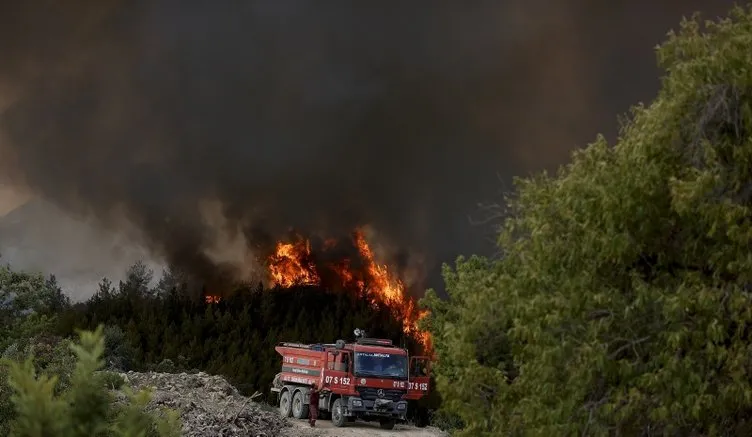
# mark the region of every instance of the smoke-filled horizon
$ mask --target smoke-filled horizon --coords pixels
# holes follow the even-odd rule
[[[115,228],[126,220],[136,226],[152,250],[171,264],[208,278],[223,258],[247,268],[247,257],[294,228],[306,235],[347,236],[358,226],[369,225],[389,254],[428,273],[460,254],[492,252],[493,228],[471,225],[468,216],[479,216],[478,202],[501,202],[500,193],[512,176],[553,168],[567,159],[571,150],[592,140],[598,132],[615,133],[617,116],[639,101],[651,99],[658,85],[653,48],[680,19],[698,9],[710,18],[727,13],[732,1],[597,2],[585,0],[353,2],[345,1],[250,1],[238,2],[82,0],[63,2],[43,0],[0,4],[0,170],[8,183],[15,183],[73,213],[90,215]]]

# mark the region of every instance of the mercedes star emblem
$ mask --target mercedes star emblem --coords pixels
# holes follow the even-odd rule
[[[381,398],[385,397],[384,396],[384,391],[383,389],[379,389],[377,392],[377,395]]]

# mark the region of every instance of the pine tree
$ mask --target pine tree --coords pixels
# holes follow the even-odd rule
[[[160,416],[147,413],[144,408],[149,399],[148,392],[135,393],[128,391],[128,401],[125,406],[118,406],[105,386],[104,375],[99,371],[103,364],[102,358],[105,348],[103,328],[99,327],[95,332],[85,331],[80,334],[80,344],[71,345],[77,360],[70,387],[61,394],[54,393],[59,379],[56,375],[37,375],[31,360],[8,363],[9,385],[13,391],[12,401],[16,414],[11,423],[10,437],[33,437],[48,436],[71,437],[114,436],[179,436],[181,427],[176,412],[166,411]]]

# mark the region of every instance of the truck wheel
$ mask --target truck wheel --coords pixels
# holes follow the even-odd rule
[[[294,418],[299,419],[304,419],[308,417],[308,405],[305,404],[303,400],[303,391],[297,391],[293,397],[292,408],[292,414]]]
[[[345,426],[346,419],[342,412],[342,402],[340,397],[334,401],[331,412],[332,418],[332,423],[337,427],[341,427]]]
[[[291,398],[289,390],[285,390],[280,397],[279,409],[280,413],[283,417],[287,418],[291,416]]]
[[[393,419],[381,419],[380,422],[380,428],[383,429],[387,430],[391,430],[395,427],[396,421]]]

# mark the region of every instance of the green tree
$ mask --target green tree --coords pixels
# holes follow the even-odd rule
[[[109,325],[104,328],[105,345],[105,349],[103,357],[106,367],[111,369],[126,370],[130,370],[132,364],[134,360],[135,352],[131,345],[128,343],[125,332],[118,326],[113,326]]]
[[[134,393],[126,389],[128,400],[125,405],[118,405],[106,387],[106,374],[98,372],[103,366],[102,356],[105,350],[105,343],[102,326],[93,332],[81,332],[79,344],[74,344],[70,347],[78,358],[71,379],[71,386],[60,394],[54,393],[59,379],[57,375],[37,375],[31,360],[8,363],[9,385],[13,391],[12,401],[16,412],[10,427],[10,435],[19,437],[54,436],[68,437],[113,436],[179,436],[181,428],[176,413],[168,410],[162,417],[145,412],[145,407],[149,400],[148,392]]]
[[[637,107],[622,130],[618,143],[611,148],[602,137],[573,156],[573,161],[554,176],[544,175],[517,181],[517,195],[508,201],[508,215],[498,240],[503,254],[495,263],[477,258],[459,259],[454,269],[446,268],[445,277],[451,301],[442,303],[431,291],[424,302],[433,314],[425,322],[434,335],[438,357],[437,384],[449,404],[466,422],[465,435],[600,435],[751,435],[752,387],[748,373],[752,365],[752,251],[752,55],[752,10],[735,8],[728,19],[703,24],[696,18],[683,21],[679,33],[671,33],[658,51],[659,64],[666,72],[660,93],[649,107]]]
[[[155,294],[154,290],[150,289],[149,285],[153,278],[153,271],[147,267],[145,263],[141,261],[138,261],[127,270],[125,281],[120,281],[119,290],[124,295],[133,297],[138,296],[140,297]]]
[[[368,332],[400,341],[402,326],[387,309],[374,307],[355,294],[329,293],[314,287],[295,287],[264,292],[258,288],[239,288],[215,304],[207,304],[204,299],[196,299],[188,287],[174,273],[166,272],[165,279],[152,290],[143,291],[147,280],[128,280],[128,284],[141,284],[136,287],[121,285],[122,291],[113,291],[109,281],[103,280],[98,293],[87,301],[65,311],[60,316],[59,333],[72,334],[73,328],[91,329],[101,323],[107,326],[105,360],[109,368],[131,367],[135,370],[204,371],[221,374],[248,395],[257,391],[268,393],[268,388],[279,369],[280,357],[273,348],[281,341],[332,342],[339,338],[348,338],[355,327],[365,328]],[[138,265],[131,268],[130,272],[144,272]],[[139,273],[128,277],[148,277]],[[333,309],[341,309],[341,319]],[[162,288],[168,292],[154,292]]]
[[[58,286],[54,277],[45,279],[42,275],[13,270],[8,266],[0,266],[0,354],[13,344],[44,332],[49,332],[53,330],[56,315],[61,311],[69,307],[69,301]]]

